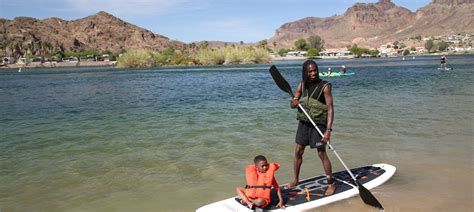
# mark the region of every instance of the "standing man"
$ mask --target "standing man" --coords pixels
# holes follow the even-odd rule
[[[335,180],[332,175],[332,167],[326,151],[326,144],[330,142],[334,113],[333,104],[333,100],[330,83],[319,78],[319,72],[317,64],[312,60],[308,60],[303,64],[302,71],[302,80],[299,84],[296,90],[295,95],[290,104],[291,108],[297,108],[299,103],[303,106],[321,131],[324,133],[323,138],[318,132],[303,112],[298,109],[297,118],[299,122],[295,140],[296,144],[294,163],[294,180],[288,184],[288,188],[295,186],[299,183],[299,177],[300,169],[302,164],[305,147],[309,145],[311,149],[316,148],[323,165],[327,180],[329,185],[324,195],[332,195],[336,189]],[[301,103],[299,98],[302,98]]]

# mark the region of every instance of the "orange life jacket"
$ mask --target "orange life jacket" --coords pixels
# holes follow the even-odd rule
[[[270,199],[270,193],[274,176],[275,171],[279,169],[280,165],[277,163],[269,163],[268,170],[264,173],[257,173],[257,169],[255,165],[251,165],[247,166],[246,171],[246,179],[247,183],[245,192],[247,197],[254,198],[261,198]]]

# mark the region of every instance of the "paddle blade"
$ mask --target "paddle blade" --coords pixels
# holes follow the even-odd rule
[[[358,183],[359,192],[360,196],[364,203],[365,203],[374,207],[376,207],[382,210],[384,210],[383,206],[379,203],[379,202],[372,194],[369,190],[365,188],[362,184]]]
[[[292,96],[292,97],[294,96],[292,92],[291,87],[289,84],[283,77],[278,70],[275,65],[272,65],[269,70],[272,77],[279,88],[285,92],[286,92]]]

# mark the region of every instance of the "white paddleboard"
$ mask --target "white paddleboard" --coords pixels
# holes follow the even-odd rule
[[[275,191],[272,191],[271,203],[263,211],[299,211],[311,209],[358,195],[359,191],[355,185],[350,175],[345,170],[336,172],[332,175],[336,178],[336,190],[334,194],[329,196],[324,195],[327,185],[325,176],[319,176],[313,177],[303,180],[296,186],[290,189],[284,189],[285,184],[280,186],[286,209],[281,209],[277,207],[278,199]],[[384,183],[392,177],[396,171],[396,167],[388,164],[375,164],[352,169],[351,170],[353,174],[364,187],[370,190]],[[228,211],[248,212],[253,211],[245,205],[241,204],[238,196],[226,199],[200,207],[195,211],[200,212],[204,212],[217,211],[221,212]]]
[[[438,70],[442,70],[446,71],[453,70],[453,68],[451,67],[447,68],[438,68]]]

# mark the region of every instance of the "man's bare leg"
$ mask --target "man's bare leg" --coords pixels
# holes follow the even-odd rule
[[[334,192],[336,188],[335,182],[329,182],[333,180],[332,171],[332,166],[330,161],[328,157],[326,152],[326,148],[321,148],[319,149],[318,150],[318,154],[323,164],[324,169],[325,171],[326,177],[329,183],[328,187],[325,193],[325,195],[332,195]]]

